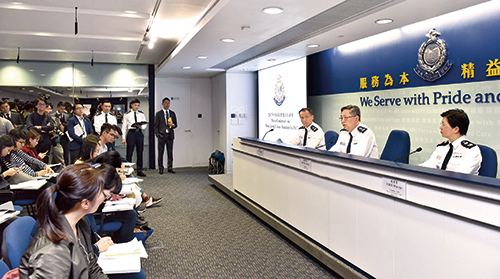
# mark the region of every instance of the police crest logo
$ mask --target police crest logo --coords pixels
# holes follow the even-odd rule
[[[417,75],[423,79],[430,82],[434,81],[444,76],[449,70],[453,64],[450,64],[447,58],[447,49],[446,42],[438,37],[441,35],[439,32],[432,28],[429,33],[425,35],[428,39],[427,41],[422,43],[419,49],[418,54],[418,60],[419,64],[417,66],[414,70]]]
[[[275,89],[274,94],[275,92],[274,98],[274,102],[277,104],[275,105],[281,106],[283,103],[285,99],[284,90],[284,85],[281,79],[281,77],[279,74],[277,78],[278,79],[275,85]]]

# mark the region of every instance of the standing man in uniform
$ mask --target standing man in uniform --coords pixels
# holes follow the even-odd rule
[[[314,148],[317,148],[321,150],[326,150],[325,145],[324,133],[320,126],[313,122],[314,118],[313,111],[309,108],[303,108],[299,111],[299,115],[303,126],[300,127],[296,136],[291,140],[286,143],[290,144]]]
[[[442,121],[440,127],[440,132],[443,137],[449,139],[439,144],[429,159],[420,165],[422,166],[446,170],[470,174],[478,175],[482,160],[482,158],[479,147],[464,137],[467,133],[470,121],[466,113],[460,109],[452,109],[441,113]]]
[[[360,108],[354,105],[349,105],[341,108],[341,113],[340,120],[343,128],[340,132],[337,143],[329,150],[332,151],[339,152],[373,158],[378,158],[378,149],[375,136],[371,130],[360,122]]]
[[[163,109],[157,112],[155,116],[154,126],[154,130],[155,134],[158,139],[158,156],[159,174],[163,174],[164,172],[163,158],[165,146],[166,144],[168,161],[167,164],[167,171],[171,173],[175,173],[173,170],[173,152],[174,130],[177,126],[177,120],[175,112],[169,109],[170,105],[170,101],[168,97],[164,97],[162,101]]]
[[[146,176],[143,171],[143,159],[144,139],[144,135],[142,131],[147,128],[147,123],[146,118],[143,112],[139,111],[140,103],[139,99],[133,99],[129,106],[131,110],[124,115],[122,129],[122,143],[127,146],[126,157],[127,161],[131,162],[133,153],[135,146],[137,149],[137,175],[144,177]]]

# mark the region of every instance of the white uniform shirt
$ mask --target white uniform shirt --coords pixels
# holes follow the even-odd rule
[[[128,130],[131,129],[136,130],[136,128],[131,126],[136,122],[134,118],[134,111],[130,110],[123,116],[122,135],[122,136],[125,140]],[[143,112],[138,110],[137,111],[137,122],[140,122],[147,121],[145,116]],[[147,128],[147,124],[143,124],[142,126],[141,124],[141,129],[143,130]]]
[[[463,136],[453,142],[453,153],[447,165],[446,170],[470,174],[478,175],[480,166],[482,161],[482,158],[479,147],[475,144],[469,141]],[[437,145],[437,146],[430,158],[421,165],[427,167],[441,169],[442,164],[449,150],[449,141],[445,141]]]
[[[352,136],[351,150],[350,154],[373,158],[378,158],[378,149],[375,136],[371,130],[363,124],[359,123],[357,127],[351,132]],[[340,132],[339,137],[337,143],[329,150],[337,152],[347,153],[347,149],[350,138],[349,131],[343,128]]]
[[[318,146],[323,146],[317,149],[326,150],[324,137],[324,133],[320,126],[313,122],[306,128],[302,126],[299,128],[296,136],[287,143],[300,146],[303,146],[305,131],[307,130],[307,136],[306,147],[316,148]]]
[[[105,121],[106,115],[105,113],[101,112],[94,117],[94,127],[97,134],[100,135],[102,125],[105,123],[108,123],[113,125],[117,125],[117,117],[109,113],[107,115],[108,120],[107,122]]]

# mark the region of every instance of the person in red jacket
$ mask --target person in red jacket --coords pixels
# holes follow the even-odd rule
[[[41,137],[39,133],[32,129],[27,132],[27,135],[26,144],[23,146],[22,151],[27,154],[43,162],[43,158],[47,155],[47,152],[38,154],[36,147]]]

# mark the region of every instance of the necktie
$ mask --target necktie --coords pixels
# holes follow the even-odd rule
[[[138,122],[137,119],[137,115],[135,111],[134,112],[134,122],[135,120],[134,124]],[[137,128],[136,127],[136,129],[137,129]]]
[[[107,112],[105,115],[105,123],[109,123],[108,122]]]
[[[307,136],[308,132],[307,128],[303,128],[305,129],[304,139],[303,142],[303,146],[306,146],[307,140]]]
[[[446,170],[447,164],[448,164],[453,152],[453,146],[450,142],[449,146],[449,150],[445,157],[445,158],[441,167],[442,170]]]
[[[353,138],[352,134],[350,132],[349,135],[350,137],[346,152],[348,155],[351,151],[351,146]]]

